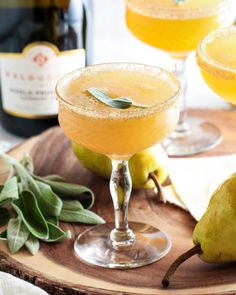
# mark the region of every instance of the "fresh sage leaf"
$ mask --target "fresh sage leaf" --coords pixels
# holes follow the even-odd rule
[[[48,216],[44,219],[46,219],[47,223],[51,223],[57,226],[59,225],[59,218],[54,216]]]
[[[64,199],[62,209],[64,210],[68,210],[75,211],[82,210],[84,209],[81,203],[77,200],[73,200],[65,201]]]
[[[18,190],[19,194],[22,193],[23,189],[24,191],[22,183],[20,182],[18,182]]]
[[[59,219],[60,221],[69,222],[81,223],[88,224],[101,224],[105,223],[104,219],[99,216],[93,212],[85,209],[76,211],[72,210],[68,210],[62,209],[61,215],[60,215]]]
[[[111,97],[103,91],[97,88],[92,87],[92,88],[87,89],[87,91],[101,102],[105,104],[114,108],[121,109],[126,109],[131,107],[132,106],[136,107],[145,108],[145,106],[142,106],[133,102],[131,99],[126,97],[114,98]]]
[[[46,210],[48,210],[47,215],[53,215],[57,216],[61,213],[60,212],[62,205],[62,203],[60,199],[52,192],[51,188],[47,186],[42,184],[39,189],[39,186],[35,179],[30,174],[23,165],[18,162],[13,161],[15,169],[17,174],[20,179],[21,187],[20,186],[21,191],[26,190],[31,191],[34,195],[42,208],[44,214]],[[43,193],[41,191],[42,189]]]
[[[34,172],[34,168],[32,158],[30,156],[26,156],[22,158],[20,162],[29,173],[32,174]]]
[[[17,219],[10,219],[9,224],[8,222],[7,233],[8,246],[9,248],[11,253],[13,254],[17,252],[22,248],[29,236],[29,231],[20,218],[15,218]]]
[[[71,232],[69,231],[65,232],[57,226],[56,225],[52,223],[48,223],[49,231],[49,235],[48,239],[44,240],[47,242],[58,242],[66,239],[70,239],[71,237]]]
[[[93,206],[95,198],[93,193],[91,190],[84,186],[76,184],[59,182],[48,180],[46,180],[40,177],[34,175],[35,179],[47,184],[51,187],[52,191],[62,199],[73,200],[77,200],[81,202],[84,208],[89,209]]]
[[[30,191],[34,194],[37,199],[41,198],[41,194],[37,184],[35,180],[34,179],[25,168],[19,162],[15,162],[14,165],[15,170],[20,180],[22,186],[22,190],[26,190]]]
[[[41,194],[40,198],[37,199],[39,206],[45,216],[59,216],[61,212],[62,206],[62,202],[60,198],[53,192],[50,186],[44,183],[38,181],[36,182],[39,188]]]
[[[4,241],[7,240],[7,230],[6,230],[0,233],[0,241]]]
[[[116,99],[111,97],[104,92],[96,88],[91,88],[87,89],[87,91],[101,102],[105,104],[114,108],[122,109],[126,109],[132,106],[132,101],[128,99],[118,98]]]
[[[0,207],[0,226],[3,226],[7,224],[10,218],[10,216],[9,212],[6,208],[2,207],[1,209]]]
[[[4,207],[0,208],[0,224],[5,225],[8,221],[7,231],[0,233],[0,240],[7,240],[11,252],[16,253],[24,245],[33,256],[38,251],[40,240],[47,242],[55,242],[71,238],[71,233],[63,231],[59,226],[59,220],[67,222],[77,222],[89,224],[96,224],[105,223],[102,218],[87,209],[91,208],[94,202],[94,195],[92,191],[86,187],[81,185],[66,183],[64,179],[58,175],[49,175],[44,177],[40,177],[33,174],[33,163],[30,157],[24,157],[20,162],[6,154],[0,153],[0,154],[7,162],[11,168],[11,177],[6,182],[4,186],[0,186],[0,206],[9,200],[13,200],[10,204],[18,215],[18,218],[9,220],[10,216],[8,210]],[[122,102],[130,99],[121,98]]]
[[[15,177],[10,178],[12,179],[7,180],[0,194],[0,204],[3,204],[9,200],[15,200],[19,198],[18,189],[17,178]]]
[[[15,200],[12,204],[13,207],[23,221],[26,226],[30,232],[31,234],[40,239],[47,239],[49,234],[49,231],[46,220],[45,220],[43,215],[38,205],[37,200],[33,193],[29,191],[23,191],[20,195],[19,200]]]
[[[65,182],[65,179],[62,177],[58,175],[53,175],[55,174],[51,175],[48,175],[43,177],[43,179],[48,180],[59,182]]]
[[[32,255],[34,255],[39,251],[40,245],[39,239],[35,237],[31,234],[28,238],[26,242],[25,241],[25,246]]]

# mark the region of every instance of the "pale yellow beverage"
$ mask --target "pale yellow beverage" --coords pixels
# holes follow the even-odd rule
[[[140,65],[119,63],[88,67],[72,73],[63,78],[59,83],[57,87],[57,92],[60,104],[59,111],[59,122],[66,135],[72,140],[93,151],[108,155],[113,158],[124,159],[128,158],[135,153],[143,150],[159,142],[171,133],[178,121],[179,113],[177,98],[179,93],[179,84],[175,78],[169,73],[164,70],[152,67]],[[113,108],[104,104],[91,95],[86,89],[94,87],[106,92],[111,98],[127,97],[146,108],[133,107],[126,109],[119,109]]]
[[[197,60],[201,70],[202,75],[206,82],[210,87],[213,90],[220,96],[231,103],[236,105],[236,27],[232,27],[224,29],[215,31],[210,34],[205,38],[203,40],[199,46],[197,56]]]
[[[132,180],[129,172],[128,161],[132,155],[154,145],[170,134],[178,121],[179,113],[178,99],[180,92],[180,83],[172,74],[162,69],[139,64],[123,63],[113,63],[92,66],[75,71],[63,77],[58,83],[56,89],[59,102],[59,124],[68,138],[93,151],[108,155],[112,161],[112,170],[109,185],[114,207],[115,217],[115,223],[106,223],[90,228],[77,237],[74,244],[74,250],[79,257],[90,264],[110,268],[116,268],[123,269],[134,268],[150,264],[164,257],[169,251],[171,247],[171,241],[167,234],[152,226],[137,222],[132,222],[130,228],[128,221],[128,205],[132,188]],[[122,97],[123,101],[132,101],[133,105],[128,104],[126,108],[115,108],[111,106],[120,101]],[[95,93],[90,88],[97,89]],[[100,100],[103,94],[103,102]]]
[[[225,0],[186,0],[179,3],[174,0],[126,0],[126,19],[127,25],[131,32],[139,39],[148,44],[171,53],[175,57],[184,58],[189,51],[195,50],[201,38],[214,29],[220,28],[231,24],[233,20],[232,16],[230,14],[230,5],[231,1]]]

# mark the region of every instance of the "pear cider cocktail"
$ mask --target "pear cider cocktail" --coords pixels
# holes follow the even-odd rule
[[[126,16],[127,25],[131,32],[138,38],[148,44],[163,50],[170,52],[172,56],[179,58],[185,57],[188,52],[195,50],[201,38],[214,29],[222,27],[231,24],[232,20],[231,21],[228,13],[230,1],[214,0],[187,0],[183,1],[167,0],[126,0],[127,5]]]
[[[95,265],[112,268],[132,268],[149,264],[160,259],[167,254],[171,247],[171,240],[165,233],[154,227],[146,224],[134,222],[128,224],[128,206],[132,185],[128,165],[128,160],[132,155],[156,144],[169,135],[175,127],[179,116],[178,98],[180,91],[179,82],[172,74],[162,69],[138,64],[116,63],[92,66],[78,70],[67,75],[58,82],[56,90],[59,102],[59,119],[60,125],[67,136],[72,140],[93,151],[108,155],[112,160],[112,172],[110,180],[110,189],[115,211],[115,224],[109,223],[91,228],[77,237],[74,248],[79,257],[88,262]],[[129,101],[129,105],[124,108],[124,101]],[[101,99],[105,97],[105,102]]]
[[[106,66],[101,65],[96,67],[89,67],[73,75],[69,75],[65,78],[68,82],[60,91],[61,95],[65,98],[67,105],[62,103],[59,112],[59,118],[60,124],[64,131],[70,139],[93,151],[108,155],[113,158],[128,158],[134,154],[143,150],[159,142],[167,136],[174,128],[178,119],[177,102],[172,100],[166,105],[166,100],[174,96],[177,90],[176,85],[169,74],[162,70],[151,68],[147,66],[130,66],[118,65],[114,66],[110,65]],[[145,108],[116,109],[102,103],[90,94],[87,89],[95,87],[107,93],[113,98],[122,97],[128,97]]]
[[[197,54],[197,61],[204,79],[211,89],[224,99],[229,102],[236,105],[236,27],[232,27],[214,31],[203,39],[199,46]]]
[[[219,129],[212,124],[207,122],[201,122],[200,124],[188,123],[186,120],[186,92],[187,82],[185,72],[186,59],[190,52],[196,49],[198,44],[202,38],[212,30],[232,25],[234,18],[232,7],[232,0],[126,0],[126,23],[131,33],[139,39],[149,45],[153,46],[166,52],[172,57],[176,76],[181,82],[183,91],[180,100],[180,118],[175,130],[164,143],[165,149],[170,156],[183,156],[190,155],[205,151],[215,146],[220,142],[222,137]]]

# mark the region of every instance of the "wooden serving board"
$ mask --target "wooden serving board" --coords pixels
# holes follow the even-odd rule
[[[62,225],[66,229],[70,229],[73,235],[72,239],[62,243],[42,244],[40,252],[35,256],[31,256],[24,250],[15,255],[10,255],[4,242],[0,242],[0,270],[5,271],[29,281],[42,288],[51,294],[116,294],[129,295],[147,294],[151,295],[158,294],[182,294],[236,294],[236,264],[214,265],[202,262],[197,256],[193,257],[179,268],[174,277],[170,289],[162,289],[161,284],[161,279],[170,264],[183,252],[192,246],[191,235],[195,222],[189,214],[174,206],[167,204],[157,204],[156,200],[152,191],[134,190],[131,198],[129,212],[129,220],[145,222],[164,230],[172,237],[173,247],[169,254],[162,260],[145,267],[128,270],[114,270],[101,268],[88,265],[79,260],[73,250],[73,242],[75,237],[87,227],[80,225]],[[42,175],[57,173],[65,177],[68,181],[83,184],[94,190],[96,197],[96,202],[93,210],[99,214],[107,221],[113,221],[113,208],[111,199],[109,195],[108,182],[98,177],[81,167],[70,148],[70,144],[58,126],[47,131],[41,135],[30,139],[10,152],[18,158],[28,151],[33,157],[37,174]],[[224,134],[225,138],[221,145],[203,155],[220,155],[236,152],[236,112],[230,111],[192,111],[193,116],[199,115],[218,125]]]

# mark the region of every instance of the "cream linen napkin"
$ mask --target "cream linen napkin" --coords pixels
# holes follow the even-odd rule
[[[19,279],[9,274],[2,272],[0,272],[0,295],[48,295],[48,294],[39,288],[34,286],[33,285],[29,283]]]
[[[232,155],[200,158],[169,158],[169,170],[170,178],[174,188],[171,194],[170,190],[166,195],[167,200],[178,205],[175,200],[179,197],[181,199],[176,201],[183,203],[187,209],[196,220],[199,220],[202,216],[207,208],[210,199],[212,194],[217,187],[232,174],[236,171],[236,154]]]

